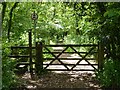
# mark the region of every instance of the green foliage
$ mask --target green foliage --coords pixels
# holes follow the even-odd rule
[[[16,77],[15,76],[13,72],[14,66],[15,61],[11,61],[7,56],[8,56],[10,52],[8,48],[6,47],[10,46],[19,45],[19,46],[28,45],[28,35],[29,29],[32,29],[32,42],[34,45],[34,32],[36,32],[36,41],[40,41],[44,40],[46,45],[52,43],[56,44],[57,38],[57,36],[61,37],[59,39],[61,40],[62,38],[61,36],[66,32],[68,33],[64,37],[64,44],[71,44],[96,43],[106,36],[110,36],[110,46],[111,58],[114,60],[107,60],[105,61],[104,70],[101,74],[100,72],[99,78],[103,86],[108,86],[112,85],[114,80],[116,81],[114,85],[119,86],[119,72],[118,60],[120,56],[120,21],[119,23],[120,17],[120,10],[119,3],[112,3],[108,2],[102,3],[86,2],[80,3],[82,2],[64,2],[66,3],[60,2],[53,2],[55,3],[49,2],[46,3],[42,2],[38,2],[32,3],[34,2],[25,3],[19,2],[16,8],[13,10],[12,15],[11,27],[10,36],[10,44],[7,39],[8,33],[8,29],[10,16],[9,14],[14,4],[14,2],[6,2],[7,7],[6,7],[4,19],[2,24],[3,26],[3,33],[2,31],[3,39],[3,75],[4,73],[3,80],[7,81],[5,82],[4,81],[3,86],[8,88],[11,84],[15,82],[12,78]],[[34,22],[31,18],[31,15],[33,12],[34,11],[38,14],[38,18],[36,22],[36,28]],[[52,56],[45,55],[45,57],[50,57]],[[63,28],[59,28],[55,26],[60,26]],[[68,51],[73,51],[70,49],[68,49]],[[22,50],[21,53],[26,51]],[[7,82],[9,80],[12,82]],[[0,8],[1,10],[3,7]],[[84,49],[83,47],[82,52]],[[78,47],[77,50],[79,49]],[[6,76],[8,75],[9,77]],[[112,80],[110,79],[113,78]]]
[[[17,80],[16,82],[17,78],[14,73],[14,69],[15,61],[14,61],[9,58],[8,59],[8,55],[10,55],[10,50],[8,48],[9,44],[8,46],[7,43],[3,43],[5,44],[1,47],[3,48],[2,51],[2,86],[3,90],[9,90],[10,88],[11,87],[16,85],[17,83],[16,84]]]
[[[3,67],[2,72],[2,86],[3,90],[5,89],[6,90],[6,89],[9,90],[10,87],[11,89],[11,87],[16,85],[17,81],[15,80],[17,79],[13,71],[14,67],[14,62],[12,62],[8,59],[4,60],[2,60],[2,69]]]
[[[103,70],[98,73],[98,78],[100,82],[100,83],[103,87],[110,88],[120,88],[120,76],[119,78],[120,74],[120,66],[119,68],[120,62],[118,60],[106,59],[105,61]]]
[[[30,3],[18,3],[18,5],[13,12],[12,25],[10,33],[11,33],[11,42],[16,42],[21,40],[22,38],[23,43],[26,43],[26,39],[27,39],[26,35],[29,30],[27,29],[32,28],[32,32],[34,33],[34,22],[31,18],[31,15],[34,10],[38,15],[38,19],[36,25],[36,29],[37,39],[38,41],[45,40],[45,43],[48,44],[50,43],[50,39],[51,40],[56,43],[56,39],[57,35],[61,36],[64,32],[68,32],[72,39],[69,39],[69,42],[72,42],[72,40],[76,43],[80,43],[85,42],[83,43],[89,42],[89,38],[88,40],[84,39],[90,37],[87,35],[89,31],[90,32],[92,23],[86,20],[91,17],[87,14],[90,14],[91,10],[89,8],[88,10],[90,4],[88,3],[83,4],[84,6],[85,4],[84,8],[88,8],[83,11],[86,13],[76,17],[75,15],[78,14],[83,13],[82,5],[81,3],[76,3],[79,5],[77,5],[82,11],[81,11],[78,9],[76,10],[78,11],[74,11],[74,3],[69,4],[61,3],[62,2],[54,3],[33,3],[28,2]],[[7,3],[7,7],[4,20],[3,25],[3,31],[4,29],[3,35],[5,36],[7,35],[6,31],[8,27],[9,13],[10,8],[12,7],[14,3]],[[76,39],[77,36],[78,38],[78,35],[76,35],[76,29],[79,29],[80,33],[79,38]],[[55,26],[56,22],[58,22],[57,24],[62,26],[63,28],[64,29],[60,29]],[[76,28],[76,22],[78,22],[78,26]],[[25,37],[25,38],[22,37],[26,36]],[[76,21],[77,20],[79,21]],[[85,36],[87,37],[84,37]]]

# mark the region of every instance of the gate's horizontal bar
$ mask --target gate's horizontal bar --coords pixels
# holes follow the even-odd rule
[[[43,52],[43,54],[50,54],[52,53],[57,54],[62,52]],[[72,54],[77,53],[75,52],[64,52],[62,53],[67,53]],[[78,52],[76,52],[78,53],[84,53],[85,54],[89,52]],[[99,53],[97,52],[90,52],[93,53]]]
[[[20,65],[29,65],[31,63],[27,62],[20,62],[16,64]],[[78,64],[77,66],[81,65],[82,67],[82,65],[89,66],[94,65],[95,66],[99,64],[90,64],[92,65],[86,64]],[[60,65],[61,67],[62,64],[42,64],[45,65],[58,65],[59,66]],[[74,64],[64,64],[65,65],[69,65],[67,66],[72,65],[76,65]],[[35,62],[34,62],[31,64],[35,64]]]
[[[58,58],[58,59],[63,60],[95,60],[95,58],[84,58],[86,59],[78,58]],[[55,58],[44,58],[44,60],[54,60]],[[56,60],[57,60],[57,59],[56,59]]]
[[[84,44],[80,45],[82,44],[77,45],[70,44],[66,45],[46,45],[44,46],[51,47],[64,47],[71,46],[76,47],[85,46],[83,47],[88,46],[98,46],[98,44]],[[26,49],[30,47],[26,46],[11,46],[11,48],[17,48]],[[32,47],[32,49],[35,49],[35,47]]]
[[[46,45],[44,46],[51,47],[65,47],[69,46],[76,47],[85,46],[83,47],[88,46],[98,46],[98,44],[80,44],[76,45],[70,44],[66,44],[68,45]]]
[[[29,65],[31,63],[27,62],[20,62],[16,64],[23,65]],[[86,64],[77,64],[79,65],[83,66],[81,65],[89,66],[94,65],[95,66],[99,64],[90,64],[92,65]],[[60,65],[61,67],[62,64],[44,64],[43,62],[43,65],[58,65],[59,66]],[[74,64],[64,64],[65,65],[76,65]],[[32,62],[32,64],[35,64],[35,62]]]
[[[93,69],[75,69],[71,70],[63,69],[48,69],[46,70],[53,71],[96,71]]]
[[[79,65],[83,66],[81,65],[89,66],[94,65],[94,66],[99,64],[90,64],[92,65],[86,64],[77,64],[77,67]],[[60,65],[61,67],[62,64],[42,64],[45,65],[58,65],[59,66]],[[64,64],[65,65],[69,65],[67,66],[72,65],[76,65],[74,64]]]
[[[98,44],[77,44],[79,45],[75,44],[77,45],[72,44],[68,44],[66,45],[46,45],[44,46],[51,47],[62,47],[71,46],[75,47],[86,46],[98,46]]]

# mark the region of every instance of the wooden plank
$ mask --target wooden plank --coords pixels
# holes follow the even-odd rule
[[[48,69],[46,70],[53,71],[96,71],[93,69],[75,69],[71,70],[63,69]]]
[[[97,60],[94,58],[57,58],[59,59],[52,58],[44,58],[44,60],[55,60],[53,59],[57,60],[60,59],[61,60]]]
[[[90,64],[92,65],[86,64],[78,64],[77,66],[81,65],[82,67],[82,65],[87,66],[95,65],[94,66],[99,65],[97,64]],[[49,67],[51,65],[60,65],[61,67],[61,64],[49,64]],[[71,65],[75,65],[73,64],[63,64],[65,65],[69,65],[67,66]],[[48,64],[44,64],[43,62],[43,65],[48,65]]]
[[[47,69],[45,70],[54,71],[71,71],[71,70],[63,69]],[[96,71],[93,69],[75,69],[73,70],[72,71]],[[35,68],[32,69],[35,70]]]
[[[66,45],[44,45],[45,48],[45,46],[48,47],[70,47],[68,46],[77,47],[82,47],[80,46],[84,47],[97,46],[99,45],[97,44],[82,44],[84,45],[81,44],[77,45],[70,44]],[[30,47],[28,46],[11,46],[12,49],[18,49],[16,48],[22,49],[26,49]],[[35,49],[35,47],[32,47],[32,49]]]
[[[67,54],[65,53],[74,54],[76,53],[76,52],[63,52],[63,53]],[[43,52],[43,54],[50,54],[50,52]],[[61,52],[51,52],[55,54],[61,53]],[[86,54],[88,52],[78,52],[79,53]],[[91,52],[94,53],[99,53],[97,52]]]
[[[77,45],[72,44],[68,44],[66,45],[44,45],[47,47],[70,47],[68,46],[77,47],[81,47],[81,46],[85,47],[94,46],[98,46],[98,44],[77,44],[79,45],[75,44]]]
[[[99,45],[97,44],[82,44],[84,45],[81,44],[77,45],[69,44],[67,45],[45,45],[43,46],[50,47],[70,47],[68,46],[76,47],[80,47],[80,46],[84,47],[97,46]],[[11,49],[18,49],[16,48],[23,49],[28,49],[30,47],[28,46],[11,46]],[[35,47],[32,47],[32,49],[35,49]]]

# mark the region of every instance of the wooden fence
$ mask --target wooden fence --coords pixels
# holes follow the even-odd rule
[[[29,65],[30,67],[30,71],[32,75],[34,68],[36,72],[36,73],[40,73],[42,70],[46,69],[51,65],[62,65],[66,68],[64,69],[60,69],[62,68],[56,69],[47,69],[50,70],[55,71],[53,70],[62,71],[92,71],[94,70],[86,69],[75,69],[76,66],[81,65],[89,65],[96,70],[102,69],[103,62],[104,56],[104,48],[101,43],[97,44],[91,44],[75,45],[69,45],[71,44],[67,45],[45,45],[41,42],[36,42],[36,46],[34,47],[32,47],[32,43],[31,32],[29,32],[29,46],[11,46],[11,55],[8,57],[15,58],[29,58],[29,60],[23,62],[19,62],[19,65]],[[17,48],[18,49],[18,53],[20,49],[24,49],[28,50],[28,54],[26,55],[19,55],[12,52],[17,52]],[[86,57],[94,54],[96,53],[98,61],[98,64],[91,64],[89,61],[90,60],[95,60],[95,58],[91,57]],[[76,54],[80,57],[76,58],[65,58],[67,57],[62,58],[64,57],[60,56],[64,54]],[[75,64],[66,64],[61,60],[77,60],[77,63]],[[80,48],[81,47],[89,47],[88,51],[81,52],[76,49],[76,48]],[[57,51],[51,50],[51,47],[63,47],[63,50],[59,51],[55,52]],[[83,60],[84,60],[89,64],[78,64]],[[59,63],[60,64],[53,63],[56,59]],[[45,54],[49,55],[47,56],[52,55],[49,57],[44,57]],[[50,63],[42,63],[45,61],[50,61]],[[70,68],[69,69],[67,65],[71,65],[72,67]],[[96,65],[99,67],[97,69],[95,66]],[[71,51],[67,50],[69,49],[73,50]],[[33,54],[33,50],[35,51]]]

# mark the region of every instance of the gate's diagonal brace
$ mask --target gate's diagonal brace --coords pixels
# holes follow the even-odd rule
[[[86,62],[90,65],[97,71],[97,69],[93,66],[95,65],[93,65],[88,61],[85,59]]]
[[[48,48],[44,46],[46,50],[50,53],[55,57],[45,68],[45,69],[57,59],[59,62],[67,68],[68,71],[70,69],[61,61],[60,60],[58,57],[65,51],[69,48],[67,47],[60,53],[56,56],[57,55],[53,55],[55,54],[51,52]]]
[[[89,63],[85,57],[90,53],[91,53],[91,52],[94,48],[95,47],[91,48],[91,50],[87,53],[85,53],[87,54],[83,56],[76,51],[73,47],[71,47],[78,55],[82,57],[82,59],[77,62],[71,69],[72,71],[73,69],[74,68],[83,60],[87,61]],[[94,66],[93,67],[96,69]]]
[[[52,53],[52,56],[56,57],[45,45],[44,47],[51,55]],[[45,69],[56,60],[54,58],[45,68]]]
[[[97,69],[93,66],[95,65],[93,65],[85,58],[83,59],[90,65],[97,71]],[[91,48],[91,49],[88,54],[92,52],[91,51],[96,47]]]
[[[84,58],[86,57],[86,55],[83,57],[81,54],[76,51],[77,50],[72,47],[69,47],[75,51],[75,53],[76,53],[81,57],[83,58],[81,59],[71,68],[72,71],[74,67],[75,68],[83,59]]]
[[[77,53],[80,57],[84,57],[82,55],[78,53],[76,49],[74,49],[71,45],[70,48],[74,50],[76,54]]]

